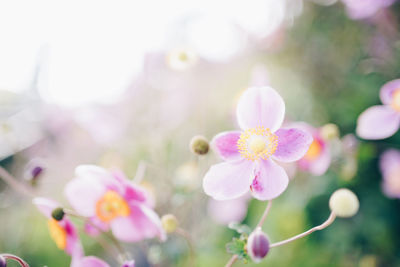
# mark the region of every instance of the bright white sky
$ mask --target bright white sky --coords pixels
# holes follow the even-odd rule
[[[243,34],[236,30],[235,24],[255,35],[266,36],[279,26],[283,20],[287,0],[192,0],[161,0],[123,1],[119,0],[99,1],[70,0],[66,1],[50,0],[27,1],[15,0],[10,1],[0,0],[0,89],[21,92],[27,88],[32,79],[34,69],[40,57],[43,64],[39,79],[39,88],[41,96],[47,101],[69,106],[81,105],[90,102],[113,102],[118,98],[141,67],[144,52],[160,49],[170,49],[183,44],[192,46],[200,56],[210,60],[224,61],[241,50],[246,42]],[[182,26],[184,21],[188,21],[185,34]]]

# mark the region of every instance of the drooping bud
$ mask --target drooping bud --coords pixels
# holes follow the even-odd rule
[[[52,218],[56,220],[57,221],[61,221],[64,217],[65,213],[63,209],[64,208],[59,207],[55,209],[54,209],[51,214]]]
[[[359,201],[357,197],[353,192],[348,189],[344,188],[335,191],[331,196],[329,201],[329,205],[332,212],[336,214],[336,216],[345,218],[354,216],[358,211],[359,207]]]
[[[168,233],[170,233],[174,232],[177,228],[179,223],[177,219],[174,215],[170,214],[169,214],[162,216],[161,220],[163,229]]]
[[[125,261],[121,267],[135,267],[135,261],[133,260],[129,261]]]
[[[24,178],[28,181],[29,181],[34,185],[37,183],[40,177],[43,173],[45,169],[45,167],[43,163],[40,159],[34,159],[30,161],[26,166],[24,174]]]
[[[247,252],[251,259],[256,263],[260,262],[268,253],[270,248],[270,243],[268,238],[266,234],[262,231],[260,227],[259,227],[251,233],[248,239],[247,244]]]
[[[1,255],[0,256],[0,267],[6,267],[7,265],[7,263],[6,258]]]
[[[332,123],[331,123],[324,125],[321,129],[321,137],[325,140],[332,140],[339,137],[339,129],[337,125]]]
[[[204,137],[199,135],[193,137],[190,142],[190,147],[191,151],[195,154],[202,155],[207,154],[209,150],[209,143],[207,139]]]

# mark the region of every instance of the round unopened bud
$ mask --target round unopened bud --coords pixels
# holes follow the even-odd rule
[[[339,129],[337,125],[332,123],[331,123],[324,125],[321,129],[321,137],[325,140],[332,140],[339,137]]]
[[[54,209],[51,214],[52,218],[56,220],[57,221],[61,221],[63,218],[65,214],[64,210],[62,209],[64,208],[59,207],[55,209]]]
[[[6,258],[1,255],[0,256],[0,267],[6,267],[7,265],[7,263]]]
[[[251,233],[248,239],[247,244],[247,252],[253,261],[257,263],[261,261],[268,254],[270,247],[270,243],[268,238],[266,234],[262,231],[260,227],[259,226],[256,230]]]
[[[168,214],[163,216],[162,216],[161,220],[163,229],[168,233],[172,233],[173,232],[177,229],[178,225],[179,224],[177,219],[174,215],[170,214]]]
[[[359,201],[357,197],[353,192],[348,189],[343,188],[335,191],[331,196],[329,201],[329,205],[331,210],[336,216],[341,217],[350,217],[354,216],[357,212],[359,208]]]
[[[190,148],[192,152],[199,155],[203,155],[208,153],[209,149],[209,143],[207,139],[205,137],[201,136],[195,136],[191,139],[190,144]]]

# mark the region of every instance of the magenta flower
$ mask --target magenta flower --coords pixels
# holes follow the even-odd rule
[[[400,151],[395,149],[387,149],[382,155],[380,161],[380,167],[383,177],[382,187],[384,194],[391,198],[400,198]]]
[[[361,19],[365,19],[371,17],[377,13],[379,11],[384,8],[388,7],[393,4],[396,0],[342,0],[342,1],[346,6],[347,12],[349,17],[356,20]]]
[[[361,114],[358,119],[356,132],[361,137],[365,139],[383,139],[391,136],[397,132],[400,126],[400,79],[396,79],[385,84],[380,91],[380,98],[383,104],[370,107]]]
[[[329,145],[322,137],[320,128],[315,128],[308,124],[301,122],[303,123],[296,123],[295,126],[307,132],[313,136],[313,140],[306,154],[297,162],[300,169],[307,171],[314,175],[319,176],[324,174],[328,169],[330,165],[331,161],[331,154],[330,150]]]
[[[307,133],[298,129],[280,129],[284,118],[285,106],[283,99],[275,90],[269,87],[253,87],[246,90],[240,98],[237,107],[237,120],[242,132],[238,131],[223,132],[214,137],[212,145],[215,150],[225,162],[213,165],[204,177],[203,186],[205,193],[217,200],[225,200],[237,198],[247,193],[250,189],[254,198],[265,200],[276,198],[285,190],[288,184],[288,177],[283,168],[273,161],[289,162],[296,161],[303,157],[312,141],[312,137]]]
[[[76,228],[66,215],[62,220],[58,221],[53,218],[51,214],[53,210],[61,206],[56,202],[46,198],[38,197],[34,198],[33,202],[37,207],[42,214],[48,218],[48,227],[51,238],[53,239],[59,249],[64,250],[68,255],[79,257],[83,256],[83,250]]]
[[[119,173],[111,173],[104,169],[96,166],[86,165],[76,167],[76,178],[69,182],[65,189],[66,196],[73,208],[81,215],[90,218],[92,222],[100,222],[102,230],[107,230],[109,226],[112,232],[119,240],[127,242],[136,242],[143,239],[157,237],[163,241],[165,238],[165,234],[162,228],[159,216],[153,211],[152,202],[149,198],[146,191],[134,184]]]

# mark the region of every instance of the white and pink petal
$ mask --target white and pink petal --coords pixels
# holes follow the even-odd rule
[[[219,134],[214,137],[211,143],[211,145],[216,153],[224,160],[228,161],[232,161],[239,160],[241,157],[240,153],[238,150],[237,143],[240,138],[242,132],[238,131],[226,131],[228,132],[223,132]]]
[[[278,145],[276,150],[274,154],[273,153],[273,158],[281,162],[291,162],[296,161],[302,158],[307,152],[311,143],[312,143],[313,139],[312,135],[302,130],[294,128],[289,129],[280,129],[274,133],[278,136]]]

